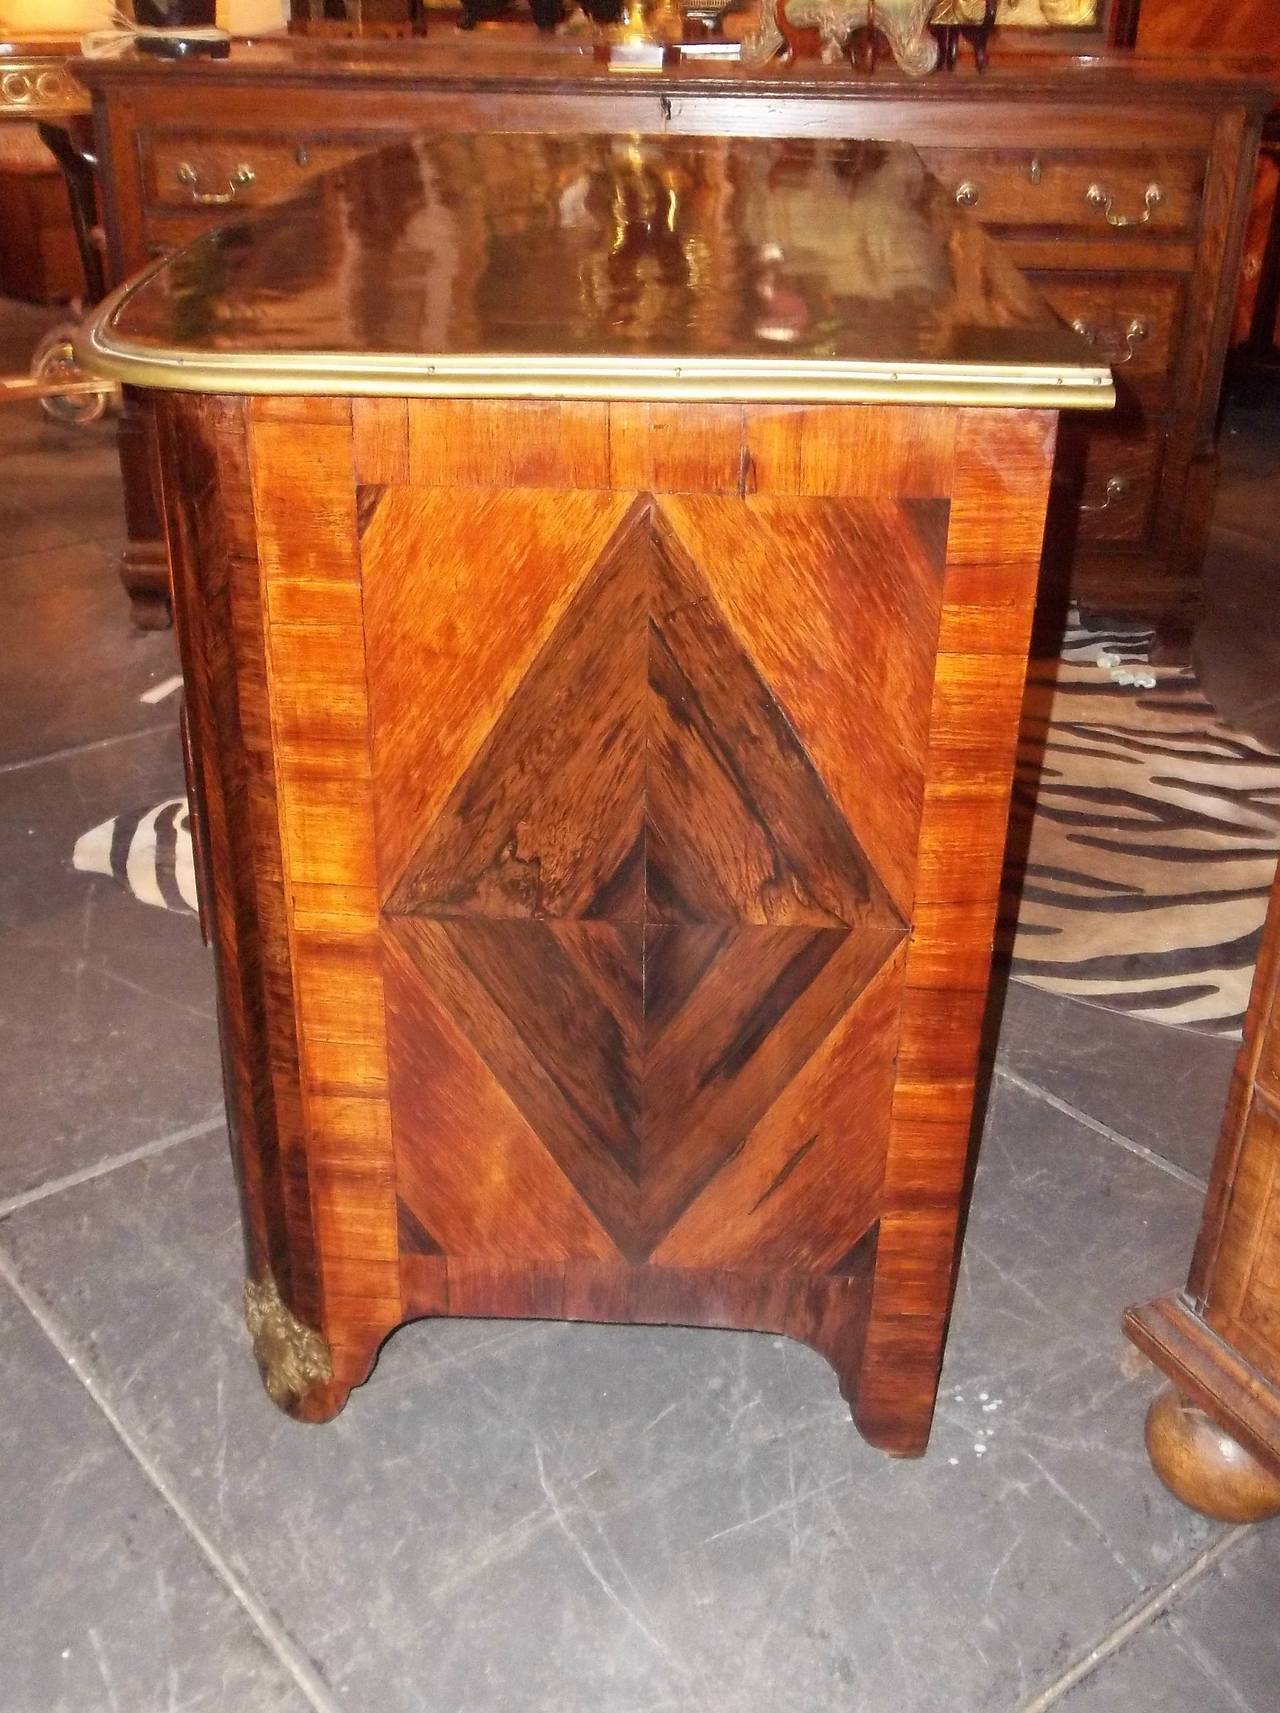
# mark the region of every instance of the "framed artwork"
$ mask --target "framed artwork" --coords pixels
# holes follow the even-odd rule
[[[1073,29],[1096,30],[1101,28],[1108,8],[1107,0],[1000,0],[996,19],[998,26],[1048,30]]]
[[[1027,45],[1043,40],[1043,45],[1083,51],[1094,45],[1132,46],[1136,37],[1138,16],[1144,0],[998,0],[996,22],[1001,29],[1026,33]]]

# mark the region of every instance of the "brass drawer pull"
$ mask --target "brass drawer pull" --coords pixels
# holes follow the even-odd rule
[[[1119,215],[1114,212],[1114,197],[1099,183],[1092,183],[1085,192],[1085,199],[1089,207],[1102,214],[1108,225],[1117,228],[1122,228],[1147,225],[1151,221],[1154,211],[1165,202],[1165,192],[1159,184],[1153,182],[1147,186],[1144,196],[1144,211],[1139,215]]]
[[[972,181],[966,179],[955,190],[954,199],[958,206],[969,208],[976,206],[980,199],[980,187]]]
[[[189,189],[191,201],[201,205],[226,205],[235,201],[241,190],[255,183],[256,175],[252,167],[244,163],[239,164],[227,180],[228,188],[224,191],[201,190],[198,170],[188,162],[181,162],[176,169],[177,181]]]
[[[1078,509],[1083,513],[1101,513],[1111,508],[1113,504],[1122,503],[1131,493],[1131,482],[1122,476],[1112,476],[1106,484],[1105,498],[1101,504],[1093,505],[1081,504]]]
[[[1079,318],[1072,322],[1073,329],[1093,347],[1101,349],[1107,360],[1113,366],[1120,366],[1132,360],[1138,347],[1150,337],[1150,326],[1145,320],[1134,317],[1123,331],[1097,328]]]

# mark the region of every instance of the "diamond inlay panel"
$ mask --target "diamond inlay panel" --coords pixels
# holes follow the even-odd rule
[[[724,616],[708,581],[658,501],[638,497],[575,592],[413,850],[384,907],[392,1094],[404,1231],[424,1233],[447,1254],[485,1251],[485,1233],[463,1223],[449,1236],[449,1163],[432,1152],[468,1134],[472,1166],[499,1196],[532,1174],[546,1210],[544,1236],[520,1240],[527,1256],[599,1255],[601,1243],[635,1262],[685,1242],[696,1265],[714,1265],[716,1177],[747,1149],[751,1163],[723,1180],[740,1201],[755,1180],[749,1209],[776,1248],[791,1188],[830,1170],[832,1141],[863,1159],[839,1248],[845,1253],[872,1221],[886,1126],[904,921],[778,700]],[[813,1126],[812,1100],[786,1094],[838,1026],[842,1075],[861,1095],[840,1108],[853,1133],[832,1138]],[[494,1086],[472,1115],[447,1105],[453,1083],[473,1089],[486,1073]],[[877,992],[864,1054],[853,1015],[862,994]],[[920,559],[919,533],[902,517],[903,550]],[[432,1079],[423,1064],[456,1067]],[[886,1074],[863,1076],[872,1056]]]

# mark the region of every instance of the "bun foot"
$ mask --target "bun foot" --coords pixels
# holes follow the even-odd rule
[[[329,1420],[338,1414],[346,1401],[350,1388],[334,1380],[331,1353],[322,1335],[299,1320],[283,1300],[273,1279],[269,1274],[261,1281],[245,1281],[244,1310],[256,1360],[268,1395],[283,1412],[300,1421],[315,1423]]]
[[[1261,1463],[1202,1410],[1183,1398],[1174,1386],[1167,1386],[1153,1400],[1146,1419],[1145,1442],[1154,1471],[1174,1495],[1191,1508],[1214,1519],[1235,1523],[1253,1523],[1280,1514],[1280,1477]]]

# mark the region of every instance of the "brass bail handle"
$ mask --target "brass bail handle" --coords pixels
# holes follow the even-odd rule
[[[1072,322],[1073,329],[1095,348],[1101,347],[1109,363],[1115,368],[1132,361],[1139,346],[1150,337],[1150,325],[1140,317],[1133,317],[1123,330],[1108,330],[1095,327],[1081,318]]]
[[[1123,501],[1129,495],[1130,483],[1126,478],[1119,476],[1112,476],[1106,484],[1104,500],[1099,504],[1081,504],[1078,509],[1082,513],[1100,513]]]
[[[1149,183],[1144,194],[1144,208],[1142,213],[1137,215],[1125,215],[1114,213],[1114,196],[1101,184],[1094,182],[1085,191],[1085,199],[1090,208],[1102,214],[1109,226],[1119,228],[1143,226],[1151,222],[1154,212],[1165,202],[1165,193],[1161,185],[1155,182]]]
[[[176,177],[189,191],[192,202],[204,205],[226,205],[235,201],[241,189],[247,188],[255,182],[256,175],[252,167],[245,163],[240,163],[228,177],[226,191],[201,190],[199,171],[188,162],[181,162],[176,169]]]

